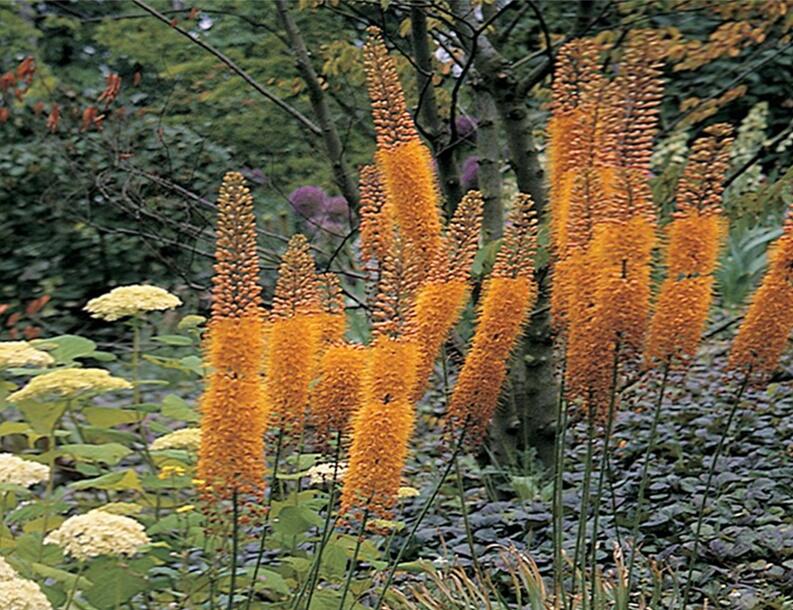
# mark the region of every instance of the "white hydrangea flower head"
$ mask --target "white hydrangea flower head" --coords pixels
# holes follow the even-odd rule
[[[179,430],[174,431],[156,439],[151,443],[150,450],[155,451],[173,449],[184,449],[192,451],[196,451],[200,448],[201,432],[199,428],[184,428]]]
[[[146,285],[132,285],[115,288],[108,293],[90,300],[84,308],[92,317],[111,321],[151,311],[161,311],[175,308],[183,304],[180,299],[166,290],[158,287]]]
[[[36,583],[31,581],[19,578],[0,581],[0,607],[4,610],[53,610],[52,606],[47,598]]]
[[[18,574],[2,556],[0,556],[0,582],[19,578]]]
[[[308,470],[307,475],[309,477],[311,485],[320,485],[332,482],[335,470],[336,476],[336,484],[342,481],[347,470],[347,464],[339,463],[337,466],[332,463],[323,463],[314,465]]]
[[[69,399],[85,393],[91,393],[95,394],[132,388],[131,384],[124,379],[112,376],[108,371],[102,369],[88,368],[66,368],[55,370],[35,377],[29,381],[27,385],[8,396],[7,400],[12,403],[27,399],[60,398]]]
[[[49,477],[50,470],[48,466],[31,461],[25,460],[15,455],[8,453],[0,453],[0,483],[7,484],[17,485],[28,488],[38,483],[46,481]]]
[[[54,362],[53,357],[47,352],[37,349],[25,341],[9,341],[5,342],[0,342],[0,368],[11,368],[31,366],[42,367],[48,366]]]
[[[104,555],[131,556],[138,552],[140,548],[151,542],[141,523],[132,518],[107,512],[100,509],[94,509],[82,515],[73,516],[65,520],[60,527],[49,534],[45,539],[45,543],[59,545],[66,553],[79,560],[84,560]]]

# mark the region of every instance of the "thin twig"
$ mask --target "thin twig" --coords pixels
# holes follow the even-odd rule
[[[315,135],[322,135],[322,130],[304,115],[281,99],[259,83],[245,71],[224,54],[213,46],[199,39],[167,17],[141,0],[132,0],[135,4],[197,45],[214,56],[239,76],[254,89],[267,99],[289,114]]]

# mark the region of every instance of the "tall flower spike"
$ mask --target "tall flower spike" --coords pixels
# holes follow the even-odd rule
[[[586,105],[591,105],[592,89],[598,87],[603,80],[597,61],[601,48],[590,39],[576,39],[566,44],[560,49],[553,82],[552,115],[548,125],[548,144],[551,227],[554,250],[557,257],[563,257],[567,246],[567,232],[570,210],[570,201],[576,173],[580,170],[582,158],[589,144],[582,136],[582,126],[587,117],[585,111]]]
[[[317,383],[312,392],[311,407],[311,417],[316,429],[318,443],[324,445],[337,434],[347,435],[351,428],[352,418],[358,411],[362,403],[362,380],[367,354],[366,350],[361,346],[352,344],[337,344],[329,347],[322,356],[320,363]]]
[[[349,467],[345,475],[341,501],[341,512],[358,518],[363,514],[388,518],[397,494],[414,424],[414,409],[409,397],[415,383],[415,374],[419,348],[413,342],[387,337],[378,337],[369,349],[363,384],[363,404],[354,418],[352,441],[349,453]]]
[[[515,201],[491,277],[486,284],[479,308],[476,328],[472,344],[459,375],[452,395],[447,416],[451,428],[465,434],[471,444],[482,440],[497,405],[501,387],[507,372],[507,361],[522,332],[523,326],[536,300],[537,294],[532,257],[536,249],[536,219],[533,214],[531,199],[526,195],[519,194]]]
[[[290,241],[281,263],[273,303],[273,318],[268,333],[268,353],[266,371],[267,394],[271,408],[270,423],[294,436],[298,436],[304,424],[309,393],[309,387],[318,364],[317,356],[321,347],[321,325],[318,321],[322,315],[322,303],[320,287],[307,240],[301,235],[295,235]]]
[[[477,191],[471,191],[464,196],[448,226],[447,235],[448,252],[446,256],[435,260],[441,261],[432,272],[429,280],[417,292],[412,320],[420,348],[420,359],[413,399],[418,400],[424,392],[438,353],[450,331],[456,323],[468,299],[468,277],[476,253],[481,226],[483,203],[482,195]]]
[[[264,490],[264,453],[263,438],[267,418],[264,389],[259,374],[264,351],[264,316],[261,304],[253,200],[241,174],[231,171],[225,176],[219,193],[215,275],[213,279],[212,317],[209,324],[205,355],[210,371],[200,405],[202,414],[198,474],[208,495],[218,499],[229,499],[235,492],[244,496],[259,496]]]
[[[406,247],[400,234],[395,234],[393,241],[381,264],[380,273],[371,308],[372,330],[375,337],[382,336],[399,337],[412,325],[414,295],[418,285],[418,281],[414,258],[404,255]]]
[[[662,47],[657,32],[650,30],[638,30],[631,35],[620,64],[620,71],[614,82],[618,97],[613,127],[616,138],[617,189],[612,200],[615,208],[610,214],[616,217],[625,218],[642,214],[654,220],[655,212],[648,180],[654,138],[656,134],[663,90],[662,71]]]
[[[419,139],[413,122],[408,112],[394,61],[388,54],[379,31],[370,27],[369,37],[364,50],[367,78],[377,138],[376,160],[386,198],[386,204],[399,228],[405,243],[411,246],[405,250],[405,255],[411,259],[421,282],[442,250],[441,222],[439,208],[440,195],[429,149]]]
[[[555,81],[554,116],[560,118],[550,131],[551,145],[552,184],[552,232],[554,249],[553,288],[551,299],[551,313],[554,326],[558,331],[565,332],[570,324],[570,317],[581,311],[583,304],[575,299],[582,296],[574,278],[581,275],[582,269],[576,268],[587,260],[583,254],[591,240],[593,225],[603,216],[605,205],[613,186],[613,170],[608,169],[613,162],[613,135],[608,126],[613,120],[613,110],[609,101],[613,95],[612,87],[599,70],[597,59],[602,49],[590,40],[580,40],[569,43],[565,57],[560,59],[560,74]]]
[[[746,371],[756,375],[770,374],[777,366],[782,353],[785,348],[793,326],[793,218],[789,216],[784,225],[782,236],[775,242],[769,254],[769,266],[760,286],[752,297],[751,303],[732,345],[728,363],[730,368]]]
[[[711,303],[715,269],[719,250],[726,235],[726,224],[720,209],[723,180],[730,161],[731,127],[725,124],[717,124],[706,129],[706,135],[695,141],[677,191],[677,209],[667,229],[669,241],[666,256],[667,277],[662,283],[655,312],[651,321],[645,352],[645,364],[650,366],[653,362],[682,363],[695,355],[707,318]]]
[[[386,199],[382,186],[377,168],[371,164],[361,168],[360,175],[360,244],[362,259],[366,262],[372,260],[381,261],[388,249],[393,238],[393,223],[389,209],[386,205]]]

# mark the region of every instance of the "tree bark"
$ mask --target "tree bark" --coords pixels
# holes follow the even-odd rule
[[[301,33],[288,8],[287,0],[275,0],[278,16],[290,43],[292,52],[295,58],[297,67],[306,85],[311,105],[316,119],[320,126],[327,155],[331,165],[334,179],[338,187],[352,209],[357,209],[358,201],[358,195],[356,183],[347,166],[344,156],[344,149],[334,123],[326,97],[312,64],[310,54],[303,40]]]
[[[478,176],[478,186],[483,196],[484,204],[483,221],[482,226],[485,243],[500,238],[503,230],[504,212],[502,197],[501,153],[498,125],[498,113],[494,102],[488,91],[475,82],[473,86],[474,92],[477,117],[477,138],[476,142],[479,161]]]
[[[490,442],[492,451],[501,462],[514,464],[521,453],[533,448],[544,464],[553,465],[554,427],[558,401],[558,389],[549,311],[547,307],[549,287],[546,268],[535,270],[540,292],[536,308],[512,364],[510,372],[510,395],[496,414],[491,429]],[[525,97],[528,91],[548,74],[551,68],[550,58],[546,58],[529,76],[520,81],[509,64],[473,19],[468,0],[453,0],[452,5],[459,26],[457,31],[468,53],[473,53],[473,64],[485,90],[490,94],[497,110],[506,138],[510,164],[515,174],[519,190],[532,196],[538,216],[543,218],[547,199],[544,176],[531,134]]]
[[[447,217],[451,217],[462,195],[458,170],[453,147],[449,145],[449,133],[438,114],[437,103],[432,78],[432,56],[429,47],[426,16],[423,9],[413,6],[411,10],[411,36],[416,65],[416,73],[419,104],[418,113],[424,123],[423,127],[432,147],[436,160],[441,186],[445,199],[445,209]]]

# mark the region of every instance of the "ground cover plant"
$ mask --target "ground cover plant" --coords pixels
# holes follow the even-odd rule
[[[0,608],[19,610],[134,608],[272,609],[637,608],[790,608],[793,601],[793,442],[788,343],[793,324],[793,225],[788,169],[757,162],[772,149],[780,163],[787,159],[785,131],[767,142],[762,131],[772,109],[759,101],[739,124],[721,109],[747,93],[731,84],[718,95],[681,104],[673,119],[664,118],[664,101],[678,71],[695,70],[775,36],[764,63],[785,55],[791,22],[784,3],[671,3],[669,12],[701,11],[722,21],[704,43],[667,24],[665,12],[629,3],[561,3],[575,13],[570,32],[552,37],[545,18],[566,24],[566,9],[542,2],[273,3],[278,30],[228,5],[186,9],[132,0],[116,20],[101,13],[98,39],[121,48],[156,22],[188,48],[204,51],[320,140],[331,167],[323,188],[303,183],[288,196],[293,218],[256,204],[264,174],[214,147],[191,164],[180,157],[192,135],[157,122],[129,125],[119,102],[124,79],[110,70],[96,102],[78,113],[32,101],[38,85],[51,94],[31,55],[0,77],[2,124],[38,121],[46,139],[75,129],[79,159],[103,159],[100,142],[113,130],[115,166],[90,166],[95,211],[82,226],[60,227],[68,214],[36,221],[57,226],[57,242],[79,234],[89,242],[93,219],[152,251],[127,253],[117,242],[97,241],[107,286],[94,290],[26,295],[42,276],[22,274],[0,344]],[[221,51],[193,30],[239,14],[291,48],[313,113],[307,116],[241,67],[233,48]],[[358,75],[372,115],[354,173],[328,103],[354,114],[323,79],[330,74]],[[318,73],[297,25],[312,26],[324,31],[330,18],[350,19],[362,44]],[[82,32],[74,23],[55,21],[62,9],[91,20],[86,2],[2,7],[23,28],[39,10],[48,26]],[[511,79],[523,60],[505,61],[511,31],[524,32],[530,15],[544,46],[524,60],[535,71],[519,86]],[[419,101],[413,109],[394,25],[412,38]],[[175,141],[142,166],[120,141],[149,144]],[[543,128],[529,127],[524,100],[543,97]],[[206,69],[179,46],[182,73]],[[447,62],[449,82],[433,80],[433,61]],[[71,253],[53,265],[72,278],[68,260],[95,260]],[[246,128],[221,115],[217,123],[249,139]],[[170,208],[166,190],[198,207]],[[128,35],[116,26],[129,21],[148,24]],[[11,228],[20,226],[22,207],[4,217]],[[193,257],[213,262],[193,276]],[[471,98],[460,99],[466,77],[473,81]],[[134,265],[105,264],[112,252]],[[314,166],[284,159],[291,172]],[[469,101],[479,117],[456,114]],[[101,208],[122,192],[119,210]],[[456,166],[465,145],[477,152]],[[136,88],[143,77],[136,63],[131,81]]]

